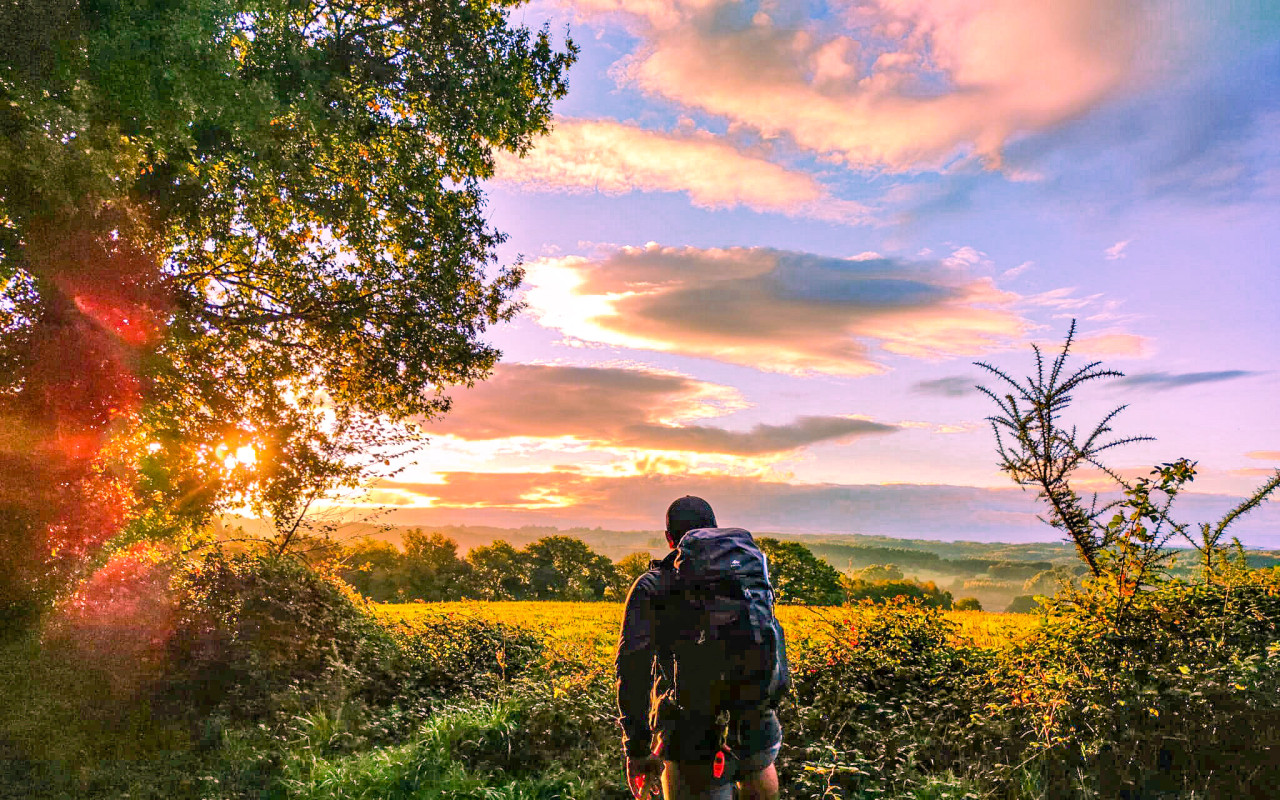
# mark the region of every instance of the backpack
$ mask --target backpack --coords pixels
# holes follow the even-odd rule
[[[791,685],[783,632],[774,614],[774,595],[769,581],[767,560],[748,531],[740,528],[708,528],[689,531],[680,539],[670,580],[667,607],[672,610],[666,638],[673,660],[672,695],[683,717],[713,718],[725,712],[748,711],[775,706]]]

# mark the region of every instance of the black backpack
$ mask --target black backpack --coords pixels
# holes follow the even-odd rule
[[[671,677],[674,698],[684,716],[715,717],[724,711],[750,711],[774,706],[791,686],[783,631],[774,614],[774,597],[768,574],[767,560],[748,531],[740,528],[708,528],[689,531],[679,541],[666,606],[672,611],[664,638],[671,651],[675,674]]]

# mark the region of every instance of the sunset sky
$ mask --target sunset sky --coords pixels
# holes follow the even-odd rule
[[[1115,465],[1135,474],[1183,455],[1199,461],[1200,473],[1181,517],[1204,520],[1262,481],[1280,462],[1280,285],[1280,7],[1273,3],[957,0],[727,2],[723,0],[539,0],[514,12],[515,22],[570,32],[582,51],[553,131],[525,158],[503,157],[489,190],[491,222],[510,235],[501,256],[527,264],[523,315],[489,335],[506,355],[489,382],[454,394],[454,412],[428,426],[432,439],[414,464],[367,499],[398,507],[391,519],[409,524],[574,525],[657,530],[667,502],[687,492],[708,498],[724,523],[771,531],[821,531],[1014,541],[1057,537],[1033,516],[1037,506],[998,472],[986,417],[994,408],[970,387],[989,380],[971,363],[981,358],[1022,376],[1031,366],[1030,342],[1056,346],[1077,317],[1080,358],[1100,358],[1128,376],[1080,395],[1080,422],[1125,403],[1120,431],[1158,438],[1116,453]],[[1273,503],[1238,529],[1249,544],[1280,546],[1280,504]]]

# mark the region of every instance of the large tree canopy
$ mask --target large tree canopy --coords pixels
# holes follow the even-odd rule
[[[445,411],[444,387],[484,378],[498,354],[480,338],[487,325],[509,317],[520,270],[495,264],[499,236],[483,219],[481,181],[492,174],[494,149],[522,152],[549,124],[576,49],[508,22],[509,0],[13,0],[0,10],[0,205],[0,482],[25,486],[0,492],[6,513],[6,557],[47,566],[74,541],[83,552],[124,530],[147,536],[189,529],[221,506],[246,503],[285,519],[319,491],[360,474],[355,456],[385,425]],[[68,510],[106,497],[115,491],[99,521]]]

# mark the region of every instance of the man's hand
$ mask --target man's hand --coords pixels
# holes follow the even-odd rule
[[[628,785],[634,797],[639,800],[660,795],[660,779],[663,767],[662,759],[649,755],[640,757],[628,757],[626,761],[626,768]]]

